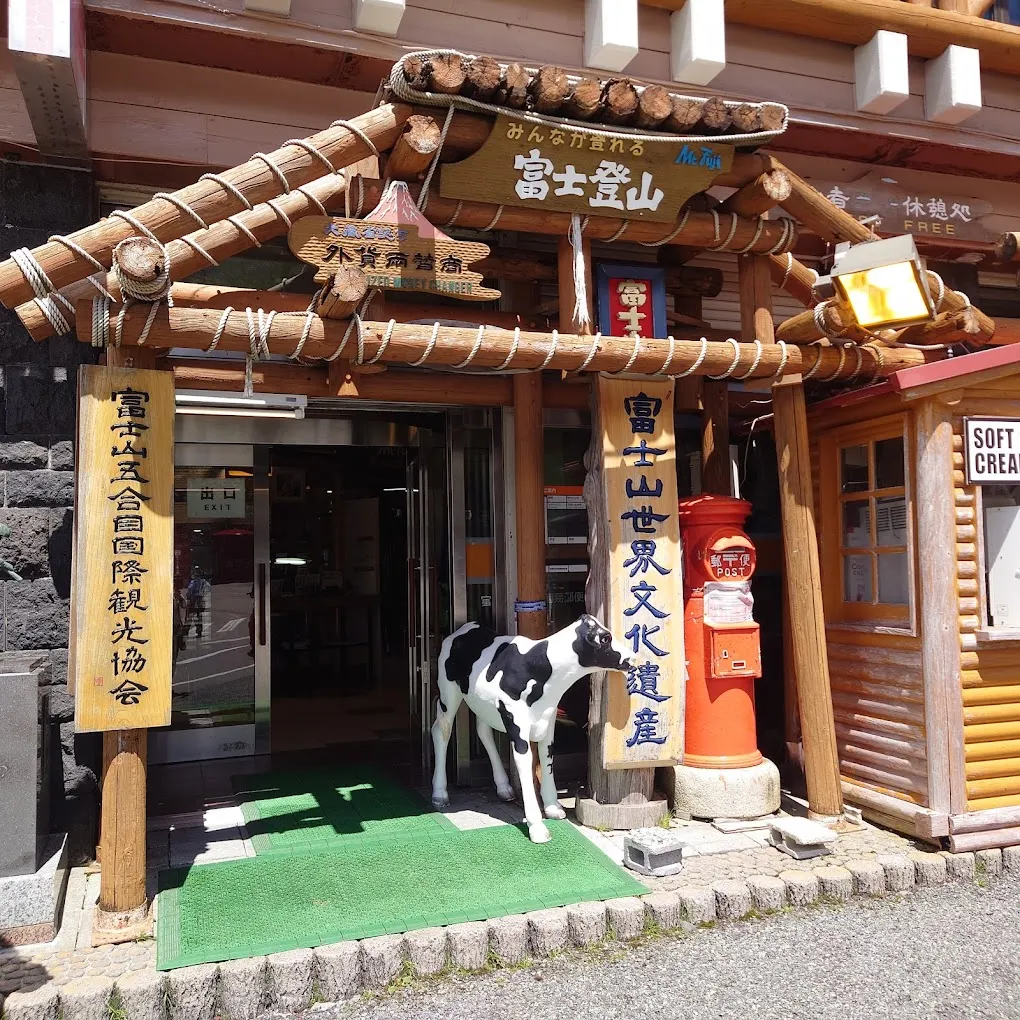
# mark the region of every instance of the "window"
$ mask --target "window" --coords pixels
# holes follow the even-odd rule
[[[826,590],[826,610],[830,621],[867,622],[898,627],[909,625],[912,605],[911,532],[908,492],[907,450],[901,418],[839,430],[822,438],[822,470],[823,517],[822,521],[823,579]]]
[[[984,578],[986,596],[983,626],[1001,631],[1020,632],[1020,581],[1017,566],[1020,561],[1020,485],[985,485],[978,487],[980,491],[981,520],[983,525]]]

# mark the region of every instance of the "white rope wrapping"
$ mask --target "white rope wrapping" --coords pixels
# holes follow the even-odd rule
[[[265,312],[260,308],[254,311],[250,307],[245,310],[247,320],[250,346],[250,356],[252,360],[265,360],[269,358],[270,352],[268,342],[273,320],[278,315],[276,311]]]
[[[285,194],[290,192],[290,185],[284,173],[266,153],[262,152],[256,152],[252,154],[251,159],[259,159],[269,168]]]
[[[336,119],[330,123],[330,128],[341,126],[358,136],[362,142],[366,145],[374,156],[379,157],[380,153],[378,148],[372,140],[361,128],[347,120],[343,119]]]
[[[514,336],[508,356],[494,371],[499,372],[508,367],[516,355],[520,340],[520,325],[514,328]]]
[[[74,314],[74,307],[71,302],[57,291],[43,297],[33,297],[32,301],[39,309],[50,324],[56,335],[65,335],[71,332],[72,328],[68,320],[62,312],[61,308],[67,311],[72,318]]]
[[[845,365],[847,347],[839,347],[839,360],[836,369],[827,378],[818,380],[821,381],[827,382],[836,378],[842,371]]]
[[[11,258],[19,268],[35,294],[33,300],[58,335],[65,335],[71,331],[71,327],[58,306],[60,302],[73,314],[73,308],[68,301],[56,292],[49,278],[29,249],[21,248],[11,251]]]
[[[856,358],[856,365],[854,371],[847,378],[846,382],[851,383],[857,378],[863,367],[863,356],[859,345],[854,345],[853,348]]]
[[[466,358],[452,366],[455,369],[465,368],[470,365],[480,349],[482,343],[485,325],[483,324],[478,327],[477,336],[471,349]]]
[[[232,306],[229,306],[224,309],[217,326],[210,344],[204,351],[208,354],[214,351],[221,338],[226,327],[229,316],[234,310]]]
[[[421,357],[414,362],[410,363],[413,368],[424,364],[427,359],[431,354],[435,346],[437,339],[440,326],[438,321],[434,323],[431,335],[425,351]]]
[[[640,351],[641,339],[637,334],[634,338],[634,347],[628,361],[622,369],[616,372],[609,374],[618,375],[622,375],[628,372],[638,357]]]
[[[227,221],[247,237],[250,242],[256,247],[261,247],[261,243],[253,232],[244,224],[237,219],[238,214],[226,218]]]
[[[728,338],[726,342],[734,346],[735,353],[733,361],[726,371],[719,375],[709,375],[708,378],[714,380],[720,380],[729,378],[738,365],[741,354],[740,343],[733,338]]]
[[[403,101],[414,104],[480,110],[490,114],[504,114],[521,121],[557,126],[566,125],[595,132],[609,138],[619,138],[630,141],[671,141],[698,144],[705,142],[705,135],[677,135],[664,132],[651,133],[622,126],[597,125],[568,118],[553,118],[531,111],[513,109],[459,95],[420,91],[409,86],[403,69],[405,61],[411,57],[428,58],[442,54],[459,55],[466,59],[473,59],[474,55],[447,48],[437,48],[406,53],[393,66],[388,84],[391,92]],[[784,104],[768,103],[770,107],[783,109],[782,127],[773,131],[762,131],[721,136],[728,145],[764,144],[785,131],[789,113]],[[571,86],[581,79],[579,75],[567,74]],[[671,98],[696,98],[671,93]],[[526,69],[533,74],[537,72],[537,66]]]
[[[676,344],[675,339],[672,335],[668,335],[669,347],[669,353],[662,366],[657,373],[663,375],[668,374],[668,370],[672,363],[675,353],[675,348]]]
[[[213,173],[206,173],[200,176],[199,181],[207,180],[211,180],[217,184],[226,191],[229,195],[242,204],[245,209],[250,211],[253,207],[251,202],[237,187],[227,180],[221,175]]]
[[[461,213],[464,200],[458,199],[452,217],[442,226],[444,230],[453,226]]]
[[[110,214],[111,218],[118,218],[123,220],[133,227],[139,233],[156,243],[160,243],[158,237],[147,227],[143,224],[134,216],[122,210],[115,210]]]
[[[200,229],[208,229],[208,223],[187,203],[175,195],[163,192],[158,192],[153,195],[153,199],[162,199],[190,217],[197,223]]]
[[[501,203],[497,208],[496,212],[489,224],[482,228],[483,233],[494,230],[504,210],[504,207]]]
[[[391,318],[387,325],[381,345],[375,356],[369,359],[365,364],[373,364],[378,362],[382,357],[390,342],[396,322],[396,320]]]
[[[215,258],[190,235],[186,235],[179,239],[194,251],[206,260],[212,267],[216,267],[220,264]]]
[[[965,308],[971,307],[971,302],[968,296],[964,292],[956,290],[951,292],[962,300]],[[940,280],[941,283],[941,277]]]
[[[726,250],[734,237],[739,223],[739,219],[736,214],[731,213],[731,224],[729,233],[723,241],[715,246],[710,248],[709,250],[717,251]],[[715,227],[715,241],[719,240],[720,226],[719,217],[717,211],[713,208],[711,211],[713,216]]]
[[[763,345],[761,341],[756,338],[754,342],[756,349],[755,357],[749,369],[741,375],[734,377],[739,380],[744,380],[748,378],[754,373],[758,366],[762,357],[763,351]],[[784,358],[785,356],[785,344],[784,346]]]
[[[796,227],[795,221],[789,218],[785,218],[780,236],[776,243],[766,254],[773,255],[783,252],[790,254],[789,250],[792,246],[795,239]],[[787,277],[792,267],[792,254],[791,259],[787,272]],[[815,276],[817,280],[818,275],[815,270]]]
[[[788,281],[792,271],[794,262],[792,252],[787,252],[787,265],[779,285],[780,289],[784,289]]]
[[[936,277],[936,281],[938,286],[938,295],[934,303],[936,311],[940,309],[944,299],[945,293],[945,285],[943,280],[938,273],[931,273]]]
[[[424,212],[430,195],[430,187],[435,172],[438,166],[441,155],[453,117],[454,107],[450,105],[441,132],[439,143],[422,183],[417,204],[420,211]]]
[[[270,199],[266,203],[281,220],[289,230],[293,225],[291,220],[284,210],[277,204],[278,199]]]
[[[690,214],[690,208],[685,208],[681,217],[675,228],[668,234],[664,237],[658,240],[649,242],[637,242],[645,247],[658,247],[666,245],[676,237],[685,227]],[[610,241],[615,240],[618,234],[614,234]],[[627,221],[624,221],[624,225],[627,226]],[[616,233],[622,233],[621,230]]]
[[[806,382],[814,376],[820,366],[823,354],[823,346],[819,344],[815,346],[816,354],[816,358],[810,370],[802,376],[803,381]]]
[[[682,372],[673,376],[673,378],[678,379],[688,377],[698,370],[707,356],[708,350],[708,341],[706,337],[701,337],[701,350],[697,359],[689,368]]]
[[[606,243],[612,243],[622,237],[629,225],[629,220],[623,219],[620,226],[610,237],[606,239]]]
[[[292,138],[286,140],[282,146],[291,145],[299,147],[313,157],[321,161],[330,173],[336,173],[337,169],[329,159],[313,144],[306,139]]]
[[[539,371],[544,370],[549,364],[556,353],[558,344],[558,330],[553,328],[551,335],[551,344],[545,358],[539,367]]]
[[[109,301],[102,297],[95,297],[92,304],[92,337],[91,342],[93,347],[104,348],[109,344]]]
[[[55,235],[48,236],[48,241],[55,243],[59,243],[92,265],[97,272],[103,274],[105,279],[106,268],[99,260],[70,238],[60,235]]]
[[[318,317],[314,312],[312,306],[314,299],[304,313],[305,321],[300,338],[295,348],[289,356],[290,360],[299,361],[303,349],[310,335],[311,329],[315,321]]]
[[[595,334],[592,344],[587,355],[579,368],[575,370],[575,374],[579,374],[585,370],[593,359],[598,349],[602,336],[601,332]]]
[[[766,221],[763,217],[758,217],[756,229],[750,242],[743,248],[737,251],[738,254],[745,254],[751,251],[758,241],[764,228]],[[782,232],[785,233],[785,225]]]
[[[778,379],[783,376],[786,366],[789,352],[788,349],[788,345],[783,341],[779,340],[777,342],[781,348],[781,358],[780,363],[773,377],[774,379]],[[757,360],[755,364],[757,366]]]
[[[327,209],[317,196],[307,189],[306,184],[298,187],[294,190],[300,193],[317,208],[321,215],[328,215]],[[333,172],[341,175],[345,181],[346,177],[341,170]]]

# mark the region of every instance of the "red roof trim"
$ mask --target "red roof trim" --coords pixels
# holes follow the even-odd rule
[[[930,384],[958,379],[976,372],[1014,365],[1020,370],[1020,344],[1011,344],[985,349],[977,352],[901,370],[893,374],[888,380],[894,392],[902,392],[907,389]]]

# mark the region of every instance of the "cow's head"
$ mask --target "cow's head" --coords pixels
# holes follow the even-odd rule
[[[631,651],[627,646],[615,640],[609,630],[603,626],[591,615],[585,613],[574,626],[575,636],[572,647],[577,656],[579,664],[588,669],[600,669],[625,671],[632,666]]]

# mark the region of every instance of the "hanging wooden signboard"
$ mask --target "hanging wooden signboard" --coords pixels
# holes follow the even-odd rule
[[[489,255],[490,249],[483,243],[462,241],[451,238],[428,221],[415,206],[404,182],[391,182],[374,210],[364,219],[333,217],[303,217],[295,222],[288,235],[289,248],[300,259],[319,268],[314,279],[322,284],[343,264],[355,265],[365,273],[370,288],[422,291],[469,301],[497,300],[501,291],[482,286],[482,274],[470,271],[469,265]]]
[[[596,129],[566,124],[534,124],[499,114],[484,145],[468,158],[441,168],[440,194],[446,198],[516,205],[561,212],[674,222],[686,200],[710,186],[717,176],[730,170],[735,147],[707,138],[696,143],[681,143],[668,139],[650,141],[607,136]]]
[[[609,535],[608,627],[631,648],[635,664],[626,674],[608,673],[608,709],[602,750],[604,768],[641,768],[677,763],[683,751],[684,671],[683,608],[675,440],[673,420],[675,382],[669,381],[630,381],[600,377],[598,385],[603,435],[603,475]]]
[[[170,724],[172,655],[173,485],[174,387],[172,372],[84,366],[79,371],[79,398],[70,675],[74,681],[76,731],[103,731],[164,726]]]

